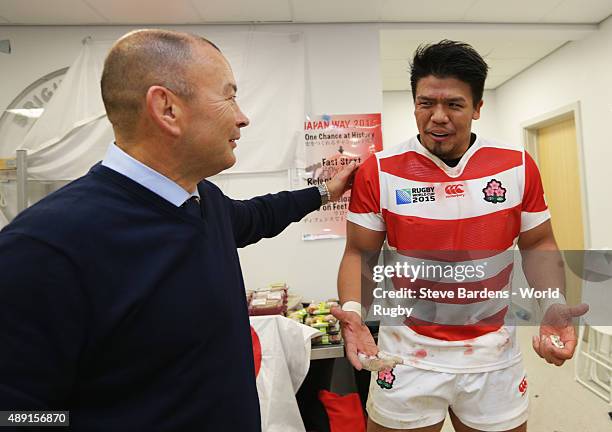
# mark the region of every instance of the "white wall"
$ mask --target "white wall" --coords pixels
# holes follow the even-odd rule
[[[382,98],[379,63],[367,59],[379,59],[378,26],[365,24],[350,25],[199,26],[169,27],[175,29],[195,32],[215,40],[215,34],[254,29],[258,31],[303,32],[306,44],[307,92],[307,114],[324,114],[376,113],[382,111]],[[336,275],[345,240],[328,240],[302,242],[300,224],[295,224],[276,238],[263,241],[240,251],[246,286],[252,289],[276,281],[287,281],[289,285],[309,299],[324,299],[336,296]],[[114,40],[133,28],[124,26],[24,27],[4,27],[0,28],[0,39],[11,39],[13,51],[12,55],[0,55],[0,68],[3,78],[0,82],[0,108],[4,110],[22,89],[43,75],[71,64],[81,48],[81,40],[88,35],[98,40]],[[220,176],[214,179],[230,197],[243,198],[289,188],[287,173],[256,175]]]
[[[601,25],[600,31],[584,40],[570,43],[493,92],[485,92],[482,118],[472,124],[477,133],[514,145],[522,143],[522,122],[576,101],[581,101],[583,134],[592,247],[612,246],[612,232],[605,223],[612,206],[607,192],[606,163],[612,159],[612,147],[609,142],[608,126],[612,120],[612,87],[609,82],[612,72],[612,57],[608,48],[612,45],[612,19]],[[329,114],[383,112],[383,142],[386,147],[399,143],[416,133],[410,92],[387,92],[382,95],[379,63],[371,60],[379,58],[378,29],[376,25],[356,24],[352,25],[285,25],[248,27],[263,31],[304,31],[306,46],[306,67],[309,78],[307,106],[311,114]],[[261,286],[273,281],[285,281],[308,298],[319,299],[334,296],[337,270],[344,245],[344,240],[325,240],[302,243],[300,226],[295,224],[277,238],[264,241],[240,251],[247,288]],[[113,26],[90,27],[76,26],[72,27],[0,27],[0,39],[11,38],[13,49],[12,55],[0,55],[0,108],[4,109],[22,89],[43,75],[71,64],[81,47],[81,40],[88,35],[96,39],[113,40],[133,28]],[[260,175],[220,176],[214,179],[231,197],[240,198],[287,189],[289,185],[286,173]],[[172,28],[201,33],[214,41],[214,35],[246,29],[235,26],[187,26]]]
[[[382,96],[380,72],[378,63],[363,61],[368,58],[378,58],[378,28],[367,24],[346,26],[303,26],[306,38],[307,73],[310,77],[311,114],[376,113],[382,111]],[[285,281],[308,299],[318,300],[336,297],[336,283],[337,271],[344,247],[344,240],[334,239],[305,242],[301,240],[301,224],[294,224],[279,236],[273,239],[268,239],[240,251],[244,274],[247,287],[258,287],[274,281]],[[289,187],[287,173],[273,175],[245,176],[235,180],[223,180],[218,183],[228,195],[238,198],[245,198],[254,194],[285,189]],[[289,27],[295,32],[295,26]]]
[[[383,107],[382,116],[383,142],[385,147],[391,147],[400,143],[417,134],[418,132],[413,112],[414,106],[411,91],[392,91],[383,93]],[[494,91],[485,91],[483,95],[484,104],[481,110],[481,118],[472,123],[472,131],[487,138],[496,139],[499,134],[497,120],[497,99]]]
[[[576,102],[580,102],[581,110],[584,166],[587,192],[586,199],[590,232],[590,247],[596,249],[612,245],[612,230],[609,223],[612,212],[612,201],[609,189],[609,165],[612,158],[611,128],[612,122],[612,51],[612,17],[601,24],[598,32],[582,40],[569,43],[497,89],[497,110],[500,121],[499,138],[508,142],[522,143],[522,125],[530,120]]]

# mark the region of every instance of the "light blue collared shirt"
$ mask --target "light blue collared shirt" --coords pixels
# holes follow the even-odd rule
[[[101,164],[129,178],[175,205],[179,207],[188,199],[193,196],[200,198],[197,186],[193,193],[189,193],[175,182],[130,156],[121,149],[115,143],[111,143]]]

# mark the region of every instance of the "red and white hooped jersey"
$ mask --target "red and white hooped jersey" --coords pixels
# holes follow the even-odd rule
[[[360,167],[355,179],[347,220],[374,231],[385,231],[390,249],[395,250],[402,261],[424,271],[411,281],[392,280],[396,289],[428,287],[432,291],[482,290],[484,286],[490,291],[510,289],[513,270],[513,252],[520,233],[536,227],[550,218],[538,170],[532,158],[523,150],[518,150],[478,137],[454,168],[448,166],[422,146],[416,136],[407,142],[375,154]],[[405,362],[421,368],[446,372],[481,372],[508,367],[520,360],[520,351],[515,341],[513,326],[503,325],[510,300],[473,298],[433,298],[421,297],[414,306],[412,314],[399,326],[380,326],[379,343],[380,349],[404,358]],[[468,265],[485,270],[468,280],[428,273],[423,269],[449,266]]]

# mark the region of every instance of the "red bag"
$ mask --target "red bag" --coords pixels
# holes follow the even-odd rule
[[[326,390],[321,390],[318,394],[319,399],[324,406],[329,418],[330,428],[331,432],[366,432],[366,424],[360,399],[358,393],[351,393],[343,396]]]

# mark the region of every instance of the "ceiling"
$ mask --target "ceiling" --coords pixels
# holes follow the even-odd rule
[[[467,41],[483,54],[491,67],[487,88],[493,89],[568,42],[579,39],[597,30],[596,26],[612,14],[612,0],[438,0],[430,2],[419,0],[177,0],[170,2],[163,0],[0,0],[0,39],[2,25],[129,25],[156,24],[160,25],[244,23],[335,23],[368,22],[381,23],[380,53],[383,89],[388,91],[409,89],[408,70],[409,60],[418,44],[447,38]],[[532,26],[516,26],[517,23]]]
[[[154,23],[161,24],[233,23],[274,22],[301,23],[312,22],[477,22],[500,23],[599,23],[612,14],[612,2],[607,0],[438,0],[429,2],[421,0],[193,0],[85,0],[1,0],[0,5],[0,23],[7,25],[71,25],[88,24],[105,25]]]
[[[451,39],[469,43],[483,56],[490,68],[485,87],[486,90],[493,90],[557,49],[571,41],[579,40],[597,31],[597,27],[590,25],[538,25],[498,24],[492,25],[478,24],[449,25],[430,25],[424,28],[382,29],[380,35],[380,53],[381,73],[384,91],[399,91],[410,90],[409,64],[415,50],[421,44],[436,42],[442,39]]]

